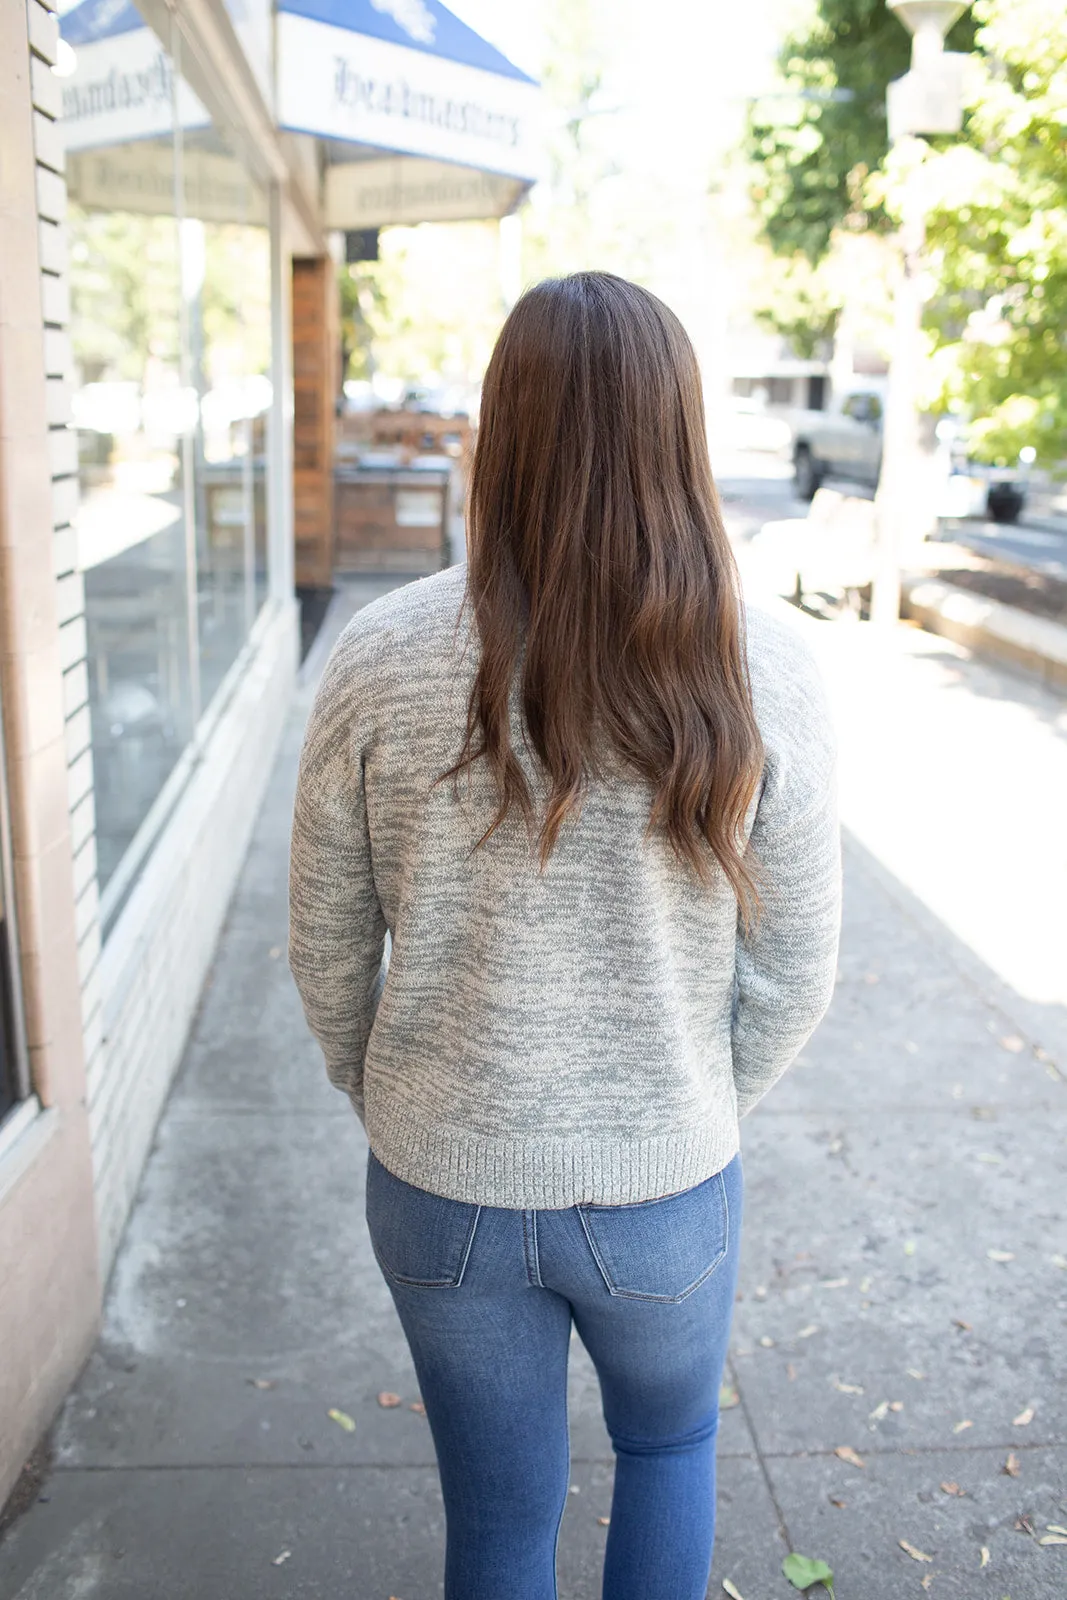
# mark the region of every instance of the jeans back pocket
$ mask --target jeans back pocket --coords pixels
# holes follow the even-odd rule
[[[403,1285],[430,1288],[455,1288],[461,1284],[475,1233],[481,1207],[438,1196],[414,1186],[391,1173],[371,1152],[368,1161],[366,1193],[366,1217],[374,1253],[386,1276]]]
[[[728,1253],[730,1232],[729,1206],[722,1172],[687,1190],[644,1202],[615,1206],[581,1205],[577,1208],[589,1246],[609,1292],[614,1296],[671,1303],[685,1299],[711,1275]]]

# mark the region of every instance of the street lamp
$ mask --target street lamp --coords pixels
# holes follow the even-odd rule
[[[920,367],[923,294],[921,271],[926,228],[921,171],[916,170],[905,179],[900,236],[903,268],[894,295],[894,332],[886,403],[881,470],[876,497],[876,543],[870,615],[873,622],[894,624],[899,616],[901,554],[905,536],[921,526],[924,513],[916,399]],[[967,4],[946,0],[889,0],[890,8],[913,35],[911,70],[887,87],[887,116],[891,144],[915,135],[958,132],[962,124],[964,55],[944,52],[944,35],[967,9]]]

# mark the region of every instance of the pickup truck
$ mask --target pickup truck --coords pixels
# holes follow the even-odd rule
[[[873,490],[877,486],[881,465],[883,425],[883,395],[875,389],[854,389],[832,399],[826,411],[795,411],[791,417],[793,463],[797,496],[809,501],[826,478],[858,482]],[[970,508],[962,514],[985,516],[1006,524],[1017,520],[1026,502],[1025,474],[1011,469],[992,468],[968,461],[959,447],[948,452],[946,477],[967,482],[973,490]],[[951,504],[961,501],[957,492]]]

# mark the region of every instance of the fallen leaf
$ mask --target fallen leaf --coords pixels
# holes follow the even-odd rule
[[[987,1250],[987,1257],[991,1260],[998,1263],[1007,1263],[1015,1260],[1015,1253],[992,1248]]]
[[[1042,1546],[1067,1546],[1067,1536],[1052,1534],[1046,1534],[1037,1541]]]
[[[797,1374],[796,1366],[792,1362],[788,1362],[786,1367],[787,1377],[790,1381],[795,1381]]]
[[[805,1339],[810,1337],[819,1331],[819,1325],[815,1324],[810,1324],[798,1332],[797,1338],[801,1339]]]
[[[873,1279],[867,1275],[861,1281],[859,1285],[859,1292],[862,1294],[868,1294],[873,1286]]]
[[[863,1387],[842,1382],[835,1378],[832,1385],[840,1392],[847,1394],[859,1396],[864,1393]]]
[[[730,1598],[730,1600],[743,1600],[743,1598],[734,1584],[728,1579],[722,1580],[722,1589]]]
[[[1050,1258],[1051,1264],[1061,1270],[1067,1271],[1067,1257],[1060,1254],[1055,1254]]]
[[[897,1541],[900,1548],[914,1560],[918,1562],[931,1563],[934,1558],[918,1549],[906,1540],[901,1538]]]
[[[270,947],[269,954],[270,959],[277,960],[281,955],[281,947],[279,946]]]
[[[859,1468],[865,1468],[865,1462],[852,1447],[846,1446],[835,1447],[834,1454],[840,1459]]]
[[[849,1280],[846,1276],[834,1279],[826,1280],[821,1280],[820,1286],[826,1289],[836,1289],[848,1286]]]
[[[953,1325],[963,1331],[972,1331],[972,1325],[968,1322],[962,1319],[956,1318],[952,1318]]]
[[[723,1383],[720,1388],[719,1395],[719,1406],[720,1410],[732,1409],[740,1403],[740,1398],[736,1387],[729,1383]]]
[[[1013,1419],[1012,1425],[1018,1427],[1024,1427],[1029,1425],[1033,1420],[1035,1413],[1035,1408],[1029,1405],[1026,1409]]]
[[[1001,1471],[1005,1474],[1014,1477],[1018,1476],[1020,1472],[1020,1462],[1018,1456],[1014,1453],[1009,1454]]]
[[[328,1417],[336,1423],[346,1432],[351,1433],[355,1431],[356,1425],[350,1415],[337,1408],[330,1408],[327,1413]]]
[[[1019,1053],[1025,1049],[1025,1045],[1024,1040],[1017,1035],[1007,1035],[999,1038],[998,1043],[1005,1049],[1012,1053]]]
[[[876,1408],[869,1413],[869,1420],[877,1422],[883,1420],[888,1413],[889,1407],[889,1401],[883,1400]]]
[[[918,1381],[925,1380],[926,1375],[922,1370],[910,1367],[906,1369],[907,1375]]]
[[[775,1342],[771,1337],[763,1335],[758,1342],[762,1348],[772,1348]]]
[[[410,1403],[409,1410],[420,1415],[425,1415],[426,1409],[424,1404],[420,1401]]]
[[[974,1426],[972,1419],[966,1419],[957,1423],[952,1430],[954,1434],[958,1434]]]
[[[921,1586],[924,1591],[928,1591],[932,1582],[933,1574],[926,1574],[921,1581]]]
[[[829,1503],[840,1509],[845,1509],[847,1506],[847,1502],[839,1498],[829,1496]]]
[[[597,1517],[598,1524],[605,1527],[609,1526],[610,1522],[610,1517],[606,1516]]]
[[[904,1245],[904,1252],[906,1256],[912,1256],[916,1253],[917,1247],[917,1242],[913,1239],[908,1239]]]
[[[1032,1521],[1028,1516],[1024,1514],[1017,1518],[1014,1524],[1015,1530],[1023,1532],[1031,1536],[1035,1533]]]
[[[984,1568],[990,1562],[990,1552],[988,1547],[982,1546],[981,1550],[980,1567]]]
[[[292,1552],[287,1549],[282,1551],[279,1555],[272,1559],[272,1564],[276,1566],[282,1566],[291,1556]]]
[[[829,1566],[823,1561],[817,1558],[810,1558],[794,1552],[787,1556],[782,1563],[782,1572],[795,1589],[805,1591],[817,1583],[821,1583],[832,1591],[833,1573]]]
[[[1067,1527],[1060,1525],[1046,1525],[1046,1529],[1050,1533],[1061,1535],[1067,1537]]]
[[[987,1164],[993,1164],[997,1165],[1004,1164],[1004,1158],[998,1154],[987,1152],[979,1152],[976,1159],[980,1162]]]
[[[939,1486],[945,1493],[962,1498],[966,1492],[954,1481],[942,1481]]]
[[[258,1390],[270,1390],[276,1387],[276,1381],[259,1378],[250,1378],[245,1381]]]
[[[992,1107],[976,1105],[971,1108],[971,1115],[974,1120],[989,1121],[996,1120],[996,1115]]]
[[[394,1408],[399,1406],[402,1402],[402,1397],[394,1393],[387,1391],[378,1392],[377,1398],[377,1402],[381,1408]]]

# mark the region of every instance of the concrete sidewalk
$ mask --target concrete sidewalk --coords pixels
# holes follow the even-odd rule
[[[839,986],[831,1012],[789,1077],[746,1124],[747,1236],[730,1374],[739,1399],[722,1417],[720,1538],[711,1595],[728,1577],[745,1600],[788,1600],[780,1563],[790,1548],[827,1560],[835,1572],[837,1600],[895,1600],[911,1594],[968,1600],[1061,1600],[1067,1592],[1067,1546],[1038,1542],[1067,1521],[1067,1087],[1047,1052],[1032,1049],[1032,1009],[952,930],[857,836],[846,836],[846,911]],[[365,1146],[357,1120],[327,1083],[285,966],[285,851],[306,695],[295,709],[190,1046],[164,1117],[111,1287],[102,1338],[54,1433],[52,1463],[37,1498],[0,1544],[0,1598],[7,1600],[428,1600],[440,1595],[443,1523],[429,1434],[391,1301],[375,1267],[360,1215]],[[572,1377],[572,1495],[560,1545],[561,1600],[596,1600],[612,1466],[589,1362],[575,1341]],[[379,1391],[401,1394],[401,1407],[380,1408]],[[351,1432],[328,1416],[333,1407],[355,1421]]]

